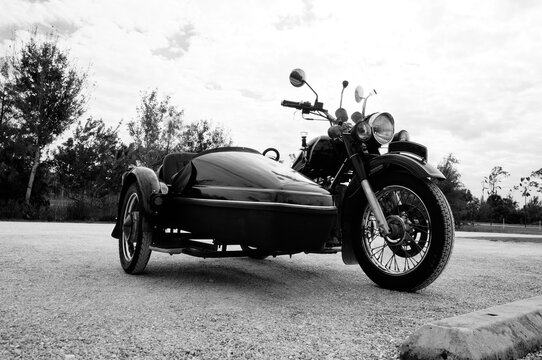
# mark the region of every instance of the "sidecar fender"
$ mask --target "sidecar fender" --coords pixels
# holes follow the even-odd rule
[[[119,238],[120,236],[120,226],[122,206],[124,202],[124,198],[128,188],[132,183],[137,182],[139,188],[141,192],[142,197],[141,201],[143,206],[144,214],[148,216],[152,214],[152,211],[150,201],[152,194],[160,192],[161,186],[157,174],[151,169],[144,167],[136,167],[123,175],[122,180],[122,187],[119,199],[118,208],[118,213],[115,227],[112,233],[112,237]],[[143,227],[142,231],[151,231],[149,221],[143,221]]]
[[[369,162],[367,171],[369,178],[371,184],[371,178],[378,176],[385,176],[386,173],[392,171],[400,171],[407,172],[419,178],[432,178],[440,180],[445,179],[445,176],[436,168],[430,165],[423,159],[402,153],[389,153],[376,157]],[[351,224],[347,221],[351,218],[348,213],[354,211],[359,211],[365,207],[365,196],[362,196],[362,204],[354,204],[360,197],[354,196],[358,191],[362,191],[359,180],[354,178],[350,183],[346,190],[341,211],[343,233],[342,250],[342,259],[345,264],[356,264],[358,263],[353,250],[352,242],[352,238],[349,234]]]

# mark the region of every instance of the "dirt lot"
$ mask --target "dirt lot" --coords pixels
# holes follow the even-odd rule
[[[542,242],[491,241],[465,237],[471,235],[459,234],[450,264],[442,276],[427,289],[417,293],[399,293],[381,289],[372,284],[358,266],[344,266],[339,255],[299,255],[262,260],[238,259],[202,259],[153,253],[145,274],[138,276],[125,275],[119,265],[116,241],[108,236],[113,226],[106,224],[77,224],[0,222],[0,359],[48,359],[183,359],[187,358],[222,359],[230,358],[327,359],[396,359],[398,345],[415,329],[427,322],[542,294]]]

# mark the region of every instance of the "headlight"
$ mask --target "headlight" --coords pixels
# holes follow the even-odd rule
[[[394,120],[391,114],[385,112],[383,113],[376,113],[370,116],[368,123],[372,128],[375,140],[382,145],[386,144],[392,140],[394,133]]]
[[[352,132],[357,139],[362,142],[367,142],[372,136],[372,129],[370,125],[369,125],[367,121],[359,121],[354,127]]]

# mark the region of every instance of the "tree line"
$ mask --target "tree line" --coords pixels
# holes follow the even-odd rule
[[[542,169],[532,171],[528,176],[521,177],[515,186],[504,196],[498,193],[503,190],[500,185],[504,179],[511,175],[500,166],[493,167],[489,174],[482,181],[482,196],[479,200],[462,184],[460,175],[456,167],[459,161],[453,154],[448,154],[437,167],[447,178],[437,184],[447,198],[452,210],[456,226],[460,226],[465,223],[477,221],[481,222],[519,224],[538,224],[542,219],[542,199],[538,193],[542,193]],[[512,195],[513,190],[520,192],[524,200],[523,204],[517,204]]]
[[[69,51],[60,48],[57,35],[51,34],[43,36],[34,31],[29,40],[11,54],[3,54],[0,58],[0,218],[19,218],[53,220],[111,220],[114,214],[122,174],[131,167],[140,165],[156,168],[167,153],[177,151],[190,151],[197,152],[216,147],[231,145],[232,140],[226,129],[207,120],[184,122],[184,110],[173,103],[169,96],[161,96],[158,89],[142,92],[136,117],[126,124],[131,141],[127,144],[120,139],[121,121],[114,127],[108,127],[103,120],[91,117],[84,118],[89,95],[89,81],[87,72],[76,67],[70,58]],[[58,198],[66,199],[67,211],[58,217],[51,209]]]
[[[83,119],[89,95],[88,73],[76,67],[70,59],[69,51],[59,48],[58,38],[51,34],[44,37],[34,31],[28,41],[18,51],[0,56],[0,218],[19,218],[53,220],[113,220],[121,176],[130,167],[141,165],[156,168],[167,153],[175,151],[199,152],[210,148],[231,145],[232,141],[226,130],[206,120],[185,123],[183,109],[173,103],[170,97],[160,95],[158,89],[142,92],[140,100],[136,107],[136,117],[126,124],[131,141],[125,144],[120,138],[121,122],[115,127],[108,127],[103,120],[91,117]],[[542,219],[542,201],[538,193],[542,192],[542,168],[520,178],[514,189],[520,192],[524,201],[520,206],[510,195],[501,196],[501,181],[511,175],[500,166],[495,166],[483,181],[483,197],[479,199],[463,186],[456,166],[460,161],[450,153],[437,167],[447,178],[438,184],[450,203],[457,226],[470,221],[520,223],[536,223]],[[67,199],[64,213],[58,214],[53,210],[58,199]],[[65,139],[58,145],[59,137]]]

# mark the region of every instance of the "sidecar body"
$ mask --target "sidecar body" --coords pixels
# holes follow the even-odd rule
[[[231,254],[225,250],[228,245],[239,245],[273,254],[291,254],[297,252],[319,251],[330,237],[331,231],[336,221],[337,211],[330,193],[320,186],[289,167],[266,157],[254,150],[245,148],[221,148],[200,153],[174,153],[166,156],[161,167],[156,173],[146,168],[135,168],[123,177],[123,189],[119,203],[119,216],[112,236],[120,238],[126,226],[121,219],[127,219],[123,207],[126,190],[132,184],[136,184],[141,197],[142,232],[152,233],[152,250],[174,253],[186,252],[193,255],[216,256]]]

